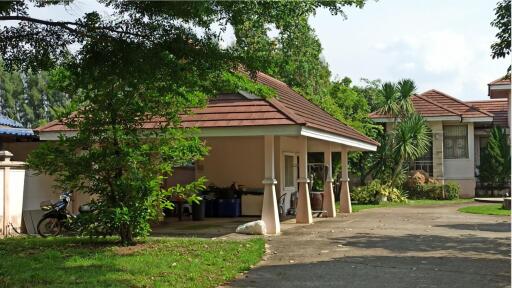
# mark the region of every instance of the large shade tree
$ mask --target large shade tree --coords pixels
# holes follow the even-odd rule
[[[41,172],[55,175],[58,183],[65,188],[96,195],[99,214],[95,220],[115,231],[125,244],[134,243],[134,237],[147,235],[149,228],[148,221],[155,217],[155,208],[168,194],[192,192],[202,186],[200,182],[168,191],[161,191],[162,175],[172,174],[172,167],[199,160],[206,154],[206,149],[193,130],[180,128],[180,115],[205,104],[208,97],[218,92],[242,88],[265,97],[272,96],[272,92],[231,73],[242,65],[247,71],[268,70],[277,54],[268,52],[268,43],[255,41],[251,33],[264,33],[270,27],[275,27],[279,34],[271,43],[290,51],[283,54],[300,56],[299,44],[304,40],[301,32],[310,29],[306,19],[320,7],[328,8],[333,14],[343,14],[343,8],[348,5],[363,7],[364,0],[313,1],[301,2],[273,1],[269,2],[255,1],[231,2],[225,1],[151,2],[105,0],[100,2],[111,11],[109,15],[95,11],[86,13],[71,21],[36,18],[32,16],[30,6],[69,5],[72,1],[0,2],[0,21],[10,21],[0,31],[0,52],[8,70],[15,68],[27,71],[49,70],[57,89],[74,96],[75,100],[61,116],[68,127],[78,131],[77,135],[63,137],[56,143],[43,145],[28,159],[31,166]],[[222,33],[230,26],[235,30],[236,42],[226,47],[220,44]]]
[[[497,29],[496,37],[496,41],[491,45],[491,54],[493,59],[500,58],[505,58],[510,55],[511,47],[511,0],[500,0],[497,4],[495,10],[495,18],[490,24]],[[510,76],[511,68],[510,64],[507,71]]]
[[[54,120],[61,108],[66,106],[70,101],[71,96],[49,87],[50,82],[48,73],[45,71],[34,72],[6,71],[3,67],[3,62],[0,60],[0,114],[4,115],[19,122],[26,127],[36,127],[43,123]]]

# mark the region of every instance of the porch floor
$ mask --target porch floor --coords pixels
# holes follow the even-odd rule
[[[152,236],[173,237],[187,237],[210,238],[243,239],[241,238],[253,237],[250,235],[244,235],[235,233],[235,231],[238,226],[248,222],[259,220],[262,218],[258,217],[245,217],[223,218],[206,218],[200,221],[194,221],[187,219],[180,221],[175,217],[169,217],[160,223],[152,226]],[[288,218],[281,221],[281,231],[283,231],[291,228],[310,224],[296,224],[295,218]],[[314,222],[327,218],[314,218]]]

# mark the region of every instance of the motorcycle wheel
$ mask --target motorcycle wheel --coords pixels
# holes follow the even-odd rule
[[[58,218],[50,217],[46,217],[41,219],[38,223],[37,228],[38,234],[44,238],[51,236],[58,236],[61,232],[62,228],[62,224],[60,220]]]

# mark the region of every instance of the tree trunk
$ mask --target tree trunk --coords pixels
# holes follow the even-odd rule
[[[127,223],[122,223],[120,227],[119,236],[121,237],[121,241],[123,246],[130,246],[135,244],[134,238],[133,236],[133,232],[129,224]]]
[[[404,163],[404,159],[405,158],[401,157],[398,163],[393,172],[391,180],[391,186],[394,187],[395,187],[397,178],[398,178],[398,173],[399,175],[401,168],[402,170],[403,161]]]

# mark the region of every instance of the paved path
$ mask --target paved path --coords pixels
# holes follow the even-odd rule
[[[451,206],[389,208],[371,209],[345,216],[319,221],[312,225],[295,227],[284,231],[281,236],[268,238],[269,252],[267,259],[241,278],[231,283],[229,287],[322,287],[391,287],[395,288],[404,287],[510,287],[510,222],[508,217],[467,214],[458,212],[457,209],[468,204],[450,205]]]

